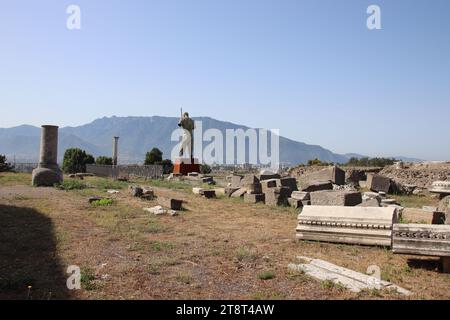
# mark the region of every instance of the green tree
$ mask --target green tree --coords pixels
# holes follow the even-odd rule
[[[151,165],[162,162],[163,158],[162,160],[163,153],[157,148],[153,148],[150,152],[147,152],[144,164],[147,165]]]
[[[96,162],[93,156],[78,148],[70,148],[65,151],[64,155],[63,164],[62,168],[65,173],[71,173],[86,172],[86,164],[92,164]]]
[[[98,165],[112,165],[113,163],[113,159],[110,157],[104,156],[100,156],[96,158],[95,163]]]
[[[0,172],[8,172],[13,170],[14,168],[15,167],[10,164],[11,163],[7,163],[5,155],[0,155]]]
[[[166,159],[156,163],[154,164],[162,165],[163,167],[163,172],[164,174],[168,174],[172,172],[173,172],[173,164],[171,160],[170,159]]]

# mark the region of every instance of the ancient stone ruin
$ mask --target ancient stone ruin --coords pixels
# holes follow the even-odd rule
[[[40,152],[40,160],[37,168],[32,171],[32,186],[52,186],[63,181],[63,174],[57,163],[58,143],[58,126],[44,125],[43,124],[41,133]]]

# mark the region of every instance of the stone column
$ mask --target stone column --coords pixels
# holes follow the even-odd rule
[[[113,164],[115,167],[118,163],[118,144],[119,136],[118,138],[117,136],[113,138]]]
[[[35,186],[52,186],[63,181],[63,175],[57,163],[58,139],[58,126],[44,125],[43,124],[41,132],[40,153],[40,159],[38,168],[34,169],[32,175],[32,184]]]

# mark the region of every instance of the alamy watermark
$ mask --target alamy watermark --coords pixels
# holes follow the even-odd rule
[[[369,30],[379,30],[382,28],[381,25],[381,10],[379,6],[377,5],[370,5],[367,9],[366,13],[370,16],[367,18],[366,25]]]
[[[241,129],[243,128],[219,130],[220,129],[212,128],[203,131],[203,121],[195,121],[195,130],[193,130],[193,157],[198,159],[199,163],[205,163],[209,165],[231,165],[247,163],[269,167],[275,170],[279,170],[280,157],[279,129]],[[179,157],[179,153],[180,149],[185,147],[187,141],[191,140],[190,133],[186,130],[180,128],[173,131],[171,135],[171,140],[180,142],[174,146],[171,153],[171,159],[174,160]]]
[[[80,6],[71,4],[67,7],[66,12],[69,16],[67,17],[66,24],[67,29],[72,30],[80,30],[81,28],[81,10]]]

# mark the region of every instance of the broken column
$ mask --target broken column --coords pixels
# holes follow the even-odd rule
[[[58,126],[43,125],[41,131],[40,154],[40,158],[38,166],[32,173],[32,186],[52,186],[63,181],[63,174],[57,163],[58,141]]]
[[[118,163],[118,143],[119,137],[115,136],[113,139],[113,164],[115,167]]]

